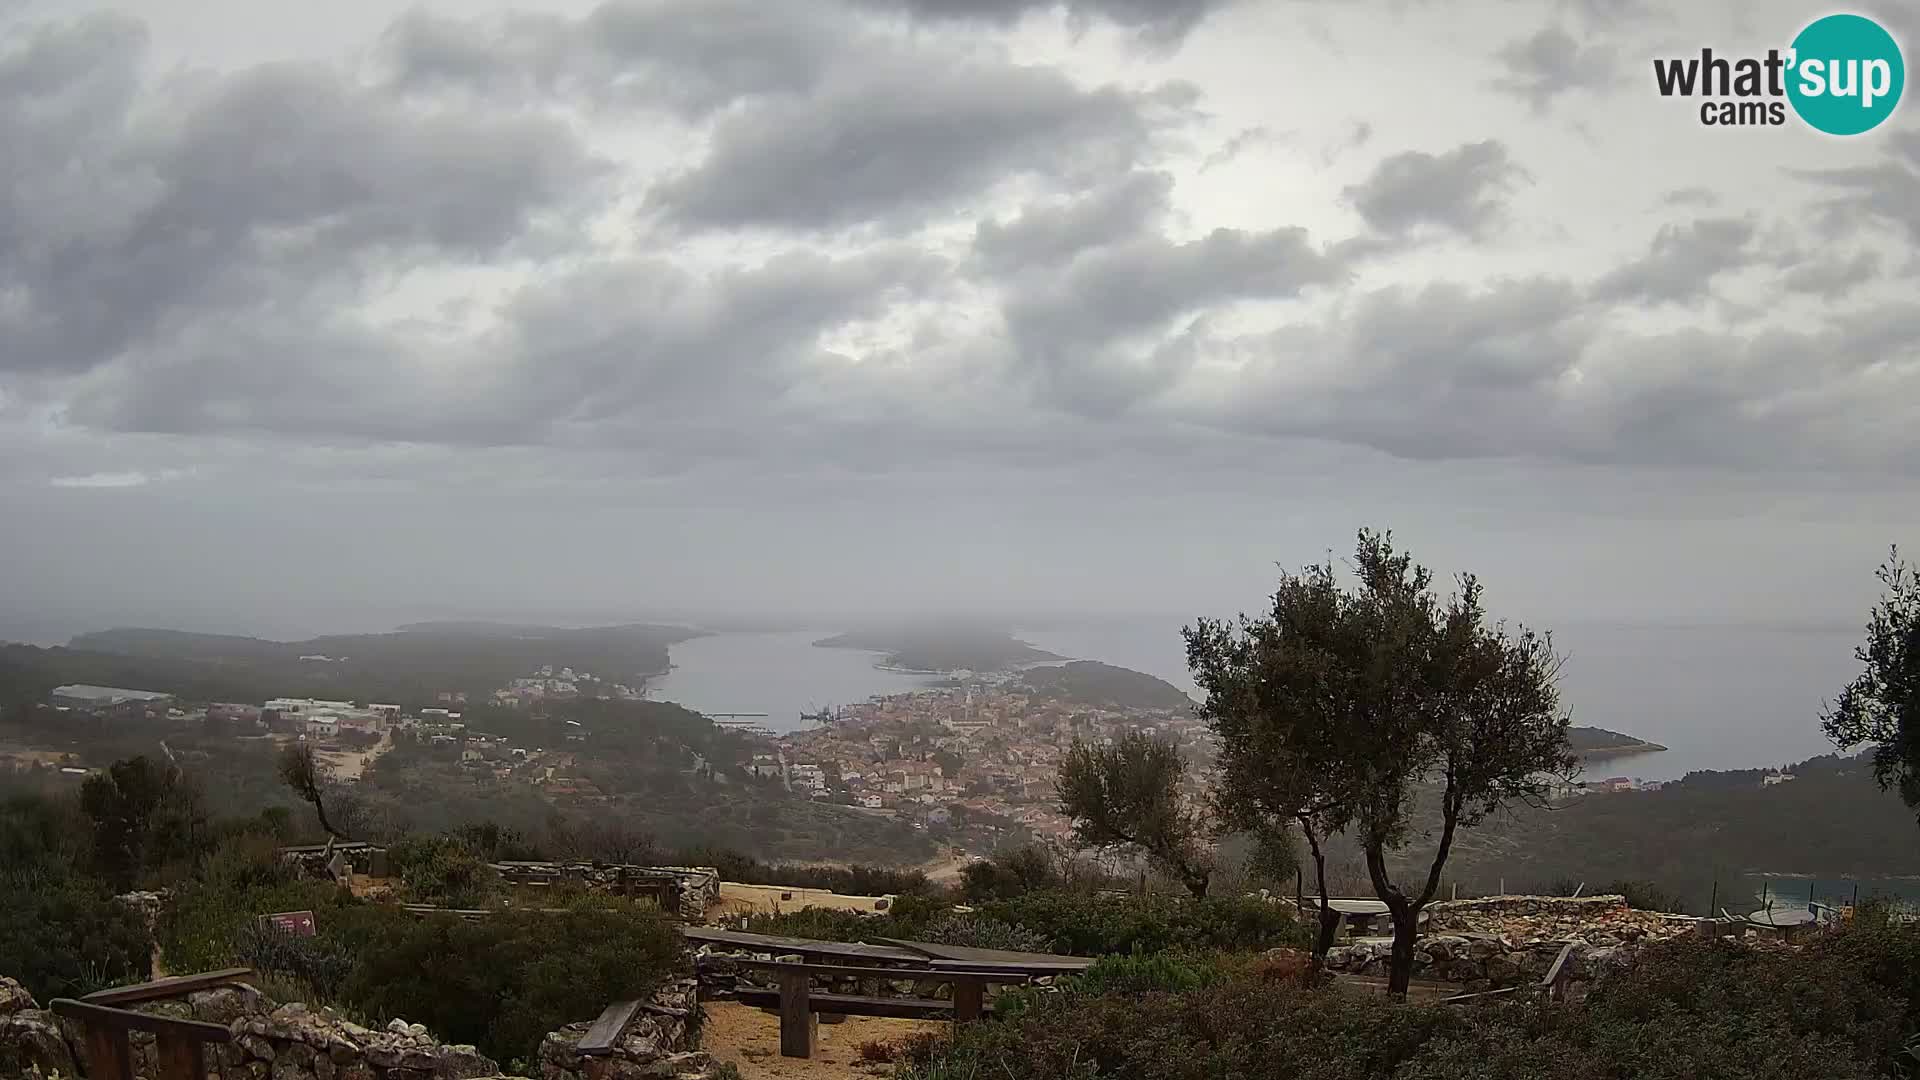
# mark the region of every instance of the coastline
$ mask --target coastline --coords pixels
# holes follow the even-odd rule
[[[1597,758],[1626,757],[1668,751],[1668,747],[1659,744],[1647,742],[1637,742],[1629,744],[1621,744],[1584,749],[1577,752],[1576,756],[1582,759]]]

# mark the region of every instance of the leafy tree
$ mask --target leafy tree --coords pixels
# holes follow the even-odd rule
[[[1554,776],[1571,778],[1577,770],[1555,684],[1558,665],[1549,637],[1522,628],[1510,634],[1502,624],[1488,625],[1481,601],[1482,587],[1473,575],[1461,575],[1458,591],[1443,603],[1432,591],[1432,573],[1392,547],[1390,535],[1362,530],[1355,558],[1361,585],[1350,610],[1363,629],[1353,661],[1350,730],[1357,830],[1377,896],[1389,906],[1395,929],[1388,994],[1403,1000],[1410,980],[1419,912],[1435,896],[1457,829],[1475,826],[1509,801],[1542,801]],[[1442,829],[1424,882],[1415,881],[1411,892],[1392,880],[1385,859],[1387,849],[1407,842],[1418,786],[1437,787]]]
[[[1456,833],[1510,802],[1542,799],[1553,775],[1572,776],[1576,766],[1554,683],[1557,665],[1548,637],[1487,622],[1477,578],[1464,574],[1453,597],[1437,597],[1430,572],[1393,548],[1389,534],[1361,530],[1355,556],[1356,588],[1341,588],[1330,564],[1283,577],[1270,617],[1230,629],[1205,622],[1189,632],[1189,653],[1209,692],[1208,714],[1222,735],[1223,802],[1245,817],[1292,823],[1308,837],[1325,897],[1324,857],[1316,837],[1350,825],[1362,849],[1375,893],[1388,906],[1395,930],[1388,992],[1403,999],[1411,977],[1418,914],[1435,897]],[[1424,880],[1396,883],[1387,865],[1386,852],[1410,842],[1422,794],[1438,804],[1439,834]]]
[[[1297,830],[1310,851],[1319,903],[1319,924],[1312,955],[1318,969],[1336,938],[1340,916],[1330,908],[1326,842],[1352,820],[1359,784],[1346,731],[1351,693],[1347,658],[1359,650],[1361,627],[1350,618],[1351,604],[1328,566],[1316,566],[1298,575],[1283,574],[1267,615],[1255,621],[1243,615],[1236,625],[1204,618],[1184,630],[1190,669],[1206,698],[1198,711],[1219,740],[1219,775],[1212,795],[1224,823],[1254,832],[1258,848],[1271,858],[1290,831]]]
[[[1076,842],[1088,847],[1126,847],[1144,854],[1153,865],[1174,877],[1197,898],[1205,897],[1215,863],[1207,815],[1183,790],[1187,767],[1174,740],[1130,731],[1111,744],[1099,747],[1076,740],[1059,768],[1056,782],[1063,810],[1074,821]]]
[[[348,836],[333,826],[327,814],[323,799],[323,789],[328,777],[328,770],[317,758],[311,744],[301,742],[288,746],[283,752],[278,764],[278,771],[282,780],[298,798],[313,805],[321,827],[334,839],[347,840]]]
[[[1902,560],[1895,548],[1876,573],[1885,591],[1868,619],[1865,641],[1856,648],[1856,657],[1865,668],[1841,693],[1837,702],[1822,714],[1822,729],[1842,750],[1850,750],[1863,744],[1873,744],[1875,777],[1884,790],[1897,790],[1906,805],[1920,811],[1920,574]]]
[[[961,877],[962,896],[970,903],[1013,898],[1033,891],[1059,889],[1066,881],[1053,857],[1045,850],[1033,845],[1025,845],[970,864],[963,869]]]
[[[81,807],[92,824],[94,853],[100,872],[119,888],[131,887],[142,872],[167,863],[194,857],[206,841],[207,819],[198,788],[174,766],[157,764],[143,755],[117,762],[83,782],[80,794]]]

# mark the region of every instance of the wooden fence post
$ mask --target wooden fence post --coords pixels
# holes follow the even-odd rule
[[[780,999],[781,1021],[781,1056],[804,1059],[812,1057],[818,1043],[817,1018],[810,1008],[810,975],[804,971],[777,971]]]

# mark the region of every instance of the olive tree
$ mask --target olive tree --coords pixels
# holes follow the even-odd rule
[[[1089,847],[1121,847],[1138,851],[1156,867],[1174,877],[1198,899],[1206,896],[1214,867],[1211,831],[1205,807],[1185,790],[1186,764],[1174,740],[1130,731],[1108,745],[1093,745],[1076,740],[1059,768],[1056,783],[1063,811],[1074,821],[1076,842]]]
[[[1437,595],[1431,572],[1394,549],[1389,534],[1361,531],[1352,565],[1355,583],[1344,587],[1330,564],[1283,576],[1269,616],[1231,628],[1204,621],[1188,633],[1190,658],[1209,699],[1204,711],[1220,737],[1223,766],[1220,799],[1239,819],[1290,822],[1310,842],[1323,903],[1322,942],[1331,942],[1323,842],[1328,833],[1349,828],[1363,853],[1374,892],[1387,906],[1395,929],[1388,992],[1403,999],[1410,981],[1419,915],[1436,894],[1458,829],[1475,826],[1504,804],[1542,799],[1554,779],[1577,771],[1556,689],[1557,662],[1548,636],[1488,622],[1478,580],[1466,574],[1451,597]],[[1387,857],[1435,825],[1438,834],[1423,872],[1398,880]]]
[[[283,750],[278,763],[279,776],[298,798],[314,806],[320,826],[329,835],[329,845],[334,840],[348,840],[347,835],[334,827],[327,814],[323,799],[323,789],[329,776],[327,767],[318,760],[311,744],[300,742],[288,746]]]
[[[1920,810],[1920,575],[1901,559],[1896,548],[1877,572],[1885,590],[1869,617],[1865,640],[1855,651],[1864,668],[1822,715],[1822,729],[1843,751],[1871,743],[1876,778],[1883,789],[1897,790],[1907,806]]]
[[[1330,567],[1321,566],[1296,575],[1284,573],[1266,614],[1257,620],[1242,615],[1236,624],[1202,618],[1183,631],[1194,681],[1205,697],[1198,711],[1218,740],[1219,758],[1213,799],[1223,825],[1251,832],[1269,847],[1297,830],[1309,851],[1319,903],[1319,926],[1313,951],[1314,968],[1321,969],[1338,932],[1339,916],[1330,907],[1326,846],[1330,837],[1344,829],[1353,814],[1352,772],[1340,729],[1349,716],[1337,638],[1352,629],[1341,624],[1345,598]]]

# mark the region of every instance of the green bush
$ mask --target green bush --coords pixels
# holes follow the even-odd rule
[[[1571,1005],[1529,1000],[1476,1006],[1396,1005],[1334,989],[1314,991],[1231,975],[1219,978],[1170,956],[1104,961],[1096,979],[1075,980],[1064,993],[1025,993],[1007,1014],[964,1030],[933,1060],[900,1071],[909,1080],[1153,1077],[1157,1080],[1351,1080],[1387,1076],[1403,1080],[1531,1080],[1538,1077],[1756,1080],[1885,1076],[1899,1067],[1906,1037],[1905,1003],[1882,983],[1910,943],[1853,939],[1841,951],[1822,945],[1798,953],[1687,940],[1647,949],[1599,983],[1583,1003]]]
[[[141,916],[116,900],[108,884],[89,873],[93,860],[89,826],[72,800],[24,797],[0,803],[0,973],[18,979],[41,1001],[57,996],[77,996],[105,986],[145,978],[150,971],[152,944]]]
[[[1032,952],[1049,952],[1051,941],[1048,936],[1017,925],[975,915],[952,915],[934,922],[921,931],[916,939],[930,943],[961,947]]]
[[[406,836],[388,847],[389,871],[400,879],[404,896],[412,902],[461,909],[474,909],[486,906],[499,890],[499,878],[480,849],[466,835],[425,834]]]
[[[497,1060],[532,1059],[544,1034],[569,1023],[592,1019],[611,1001],[645,997],[686,965],[678,935],[653,908],[625,902],[600,902],[557,913],[511,910],[473,921],[450,916],[415,917],[382,905],[363,905],[343,930],[354,961],[340,991],[340,1001],[379,1024],[398,1016],[424,1025],[445,1041],[472,1043]]]
[[[1202,900],[1157,895],[1145,897],[1082,894],[1062,891],[1041,891],[983,905],[977,913],[982,917],[1026,928],[1049,939],[1051,951],[1072,955],[1095,956],[1181,949],[1196,951],[1259,951],[1277,947],[1309,947],[1307,932],[1288,910],[1278,904],[1255,897],[1212,897]]]

